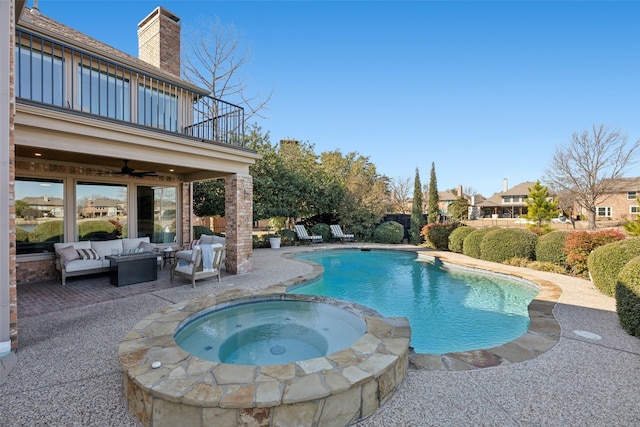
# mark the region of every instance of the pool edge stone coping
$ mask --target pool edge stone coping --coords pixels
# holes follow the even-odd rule
[[[207,425],[214,416],[219,425],[233,425],[241,419],[261,419],[266,417],[282,425],[301,421],[298,417],[309,417],[301,422],[306,425],[326,424],[335,425],[348,425],[371,414],[392,396],[405,378],[409,364],[410,327],[407,318],[385,318],[369,308],[351,302],[316,296],[275,294],[272,289],[230,290],[214,295],[206,295],[174,304],[141,320],[125,337],[119,346],[119,361],[122,368],[125,396],[130,412],[144,425],[158,425],[175,421],[192,425]],[[203,360],[192,355],[177,346],[173,337],[176,330],[186,320],[211,307],[266,299],[284,299],[327,302],[352,312],[366,321],[366,333],[349,348],[318,358],[278,365],[253,366],[227,364]],[[300,404],[306,408],[300,416]]]
[[[409,356],[411,369],[421,369],[435,371],[457,371],[482,369],[523,362],[535,358],[554,347],[560,340],[561,333],[560,326],[553,314],[553,310],[562,292],[557,284],[522,273],[509,271],[496,262],[489,265],[474,262],[471,257],[467,262],[447,257],[446,252],[416,248],[399,250],[405,252],[415,252],[421,261],[436,263],[445,268],[455,268],[459,266],[523,279],[538,286],[540,290],[528,306],[530,325],[525,334],[505,344],[486,349],[438,354],[429,354],[415,353],[411,348]],[[312,266],[312,271],[308,274],[274,286],[278,290],[284,286],[287,291],[303,285],[318,278],[324,270],[319,264],[295,257],[301,253],[284,254],[283,256]],[[322,248],[306,252],[312,252],[334,250],[359,250],[363,247],[355,245],[349,248]],[[377,248],[374,250],[395,250],[392,248]]]

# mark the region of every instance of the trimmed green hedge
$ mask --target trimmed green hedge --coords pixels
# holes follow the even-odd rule
[[[432,223],[424,226],[420,233],[424,240],[424,245],[429,248],[440,250],[448,250],[448,242],[451,229],[450,227],[440,224],[436,223]]]
[[[534,233],[528,230],[522,229],[496,229],[485,234],[480,243],[480,251],[481,259],[494,262],[503,262],[512,258],[524,258],[533,260],[535,257],[535,249],[538,236]]]
[[[463,253],[464,240],[469,234],[473,232],[476,228],[468,226],[461,226],[452,231],[449,236],[448,240],[448,249],[452,252],[459,253]]]
[[[120,235],[121,230],[117,230],[117,228],[114,224],[107,220],[85,220],[78,222],[78,233],[80,240],[92,240],[96,238],[102,239],[107,235],[111,235],[114,239]]]
[[[387,221],[379,225],[374,231],[374,242],[378,243],[393,244],[397,244],[401,243],[404,236],[404,227],[400,223],[393,221]]]
[[[597,248],[616,241],[624,240],[627,237],[622,233],[616,230],[603,230],[599,231],[578,231],[572,232],[566,237],[564,250],[567,255],[567,263],[569,268],[572,273],[580,276],[587,277],[588,273],[587,259],[590,253]]]
[[[564,252],[565,241],[570,232],[568,231],[560,231],[553,231],[539,237],[536,244],[535,255],[535,260],[542,262],[550,262],[565,267],[567,266],[567,256],[565,250]]]
[[[29,242],[62,242],[64,234],[64,226],[62,220],[54,220],[52,221],[47,221],[40,224],[29,234]]]
[[[472,232],[464,239],[463,244],[463,254],[477,259],[481,259],[481,252],[480,245],[485,235],[490,232],[497,229],[494,227],[489,227],[491,228],[477,229]]]
[[[295,231],[288,229],[282,229],[277,233],[281,238],[281,246],[290,246],[294,245],[296,239],[296,235]]]
[[[28,242],[29,238],[29,232],[22,228],[18,226],[16,226],[16,242]]]
[[[594,284],[602,293],[611,297],[615,296],[615,291],[618,275],[627,262],[640,255],[640,238],[630,238],[624,240],[611,243],[598,247],[588,256],[587,263],[589,273]]]
[[[630,260],[621,270],[618,276],[615,292],[617,311],[621,326],[632,336],[640,337],[640,255]]]

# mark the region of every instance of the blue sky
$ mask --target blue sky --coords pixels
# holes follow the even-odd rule
[[[504,177],[511,187],[525,181],[544,180],[544,170],[550,163],[555,149],[569,141],[572,134],[600,123],[622,131],[632,141],[640,140],[640,1],[321,1],[156,1],[39,0],[41,13],[137,57],[137,24],[159,4],[180,17],[183,32],[196,25],[200,17],[218,17],[224,25],[234,25],[252,51],[252,61],[242,72],[253,93],[273,93],[265,118],[257,120],[273,141],[292,138],[313,143],[316,153],[338,149],[345,154],[354,151],[370,158],[379,172],[393,178],[413,178],[417,166],[423,184],[428,183],[431,165],[434,161],[439,190],[468,186],[487,197],[502,190]],[[627,176],[640,176],[640,165],[628,169]]]

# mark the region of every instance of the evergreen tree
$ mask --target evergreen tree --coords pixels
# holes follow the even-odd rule
[[[423,201],[422,186],[420,180],[418,167],[416,169],[415,174],[414,185],[413,204],[411,218],[410,237],[411,243],[418,245],[423,242],[422,241],[421,231],[425,224],[423,212]]]
[[[428,214],[427,223],[434,223],[438,221],[439,213],[438,203],[439,201],[437,185],[437,181],[435,169],[435,164],[433,161],[432,163],[430,175],[429,191],[428,206]]]
[[[527,218],[530,220],[535,221],[538,226],[541,226],[544,221],[549,221],[553,217],[558,215],[558,202],[550,198],[547,186],[541,185],[540,181],[536,181],[533,187],[529,188],[529,193],[526,202],[528,209]]]

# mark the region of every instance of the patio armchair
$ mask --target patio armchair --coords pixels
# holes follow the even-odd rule
[[[299,241],[308,241],[311,243],[323,243],[323,238],[319,235],[309,235],[304,225],[296,224],[294,227]]]
[[[184,276],[190,278],[193,287],[195,288],[195,281],[200,279],[212,277],[216,276],[220,282],[220,273],[222,261],[224,253],[224,246],[221,244],[203,244],[194,246],[191,251],[178,251],[170,272],[170,279],[173,284],[174,275]]]

